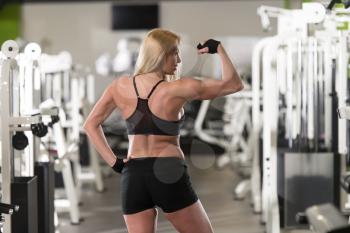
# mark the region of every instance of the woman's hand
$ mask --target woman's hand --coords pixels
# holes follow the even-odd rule
[[[112,166],[111,164],[111,167],[115,172],[120,173],[121,173],[123,168],[124,168],[125,164],[126,163],[128,162],[130,158],[127,158],[123,159],[116,156],[115,162],[114,162]]]
[[[213,54],[217,53],[220,45],[221,45],[220,41],[215,40],[213,39],[209,39],[203,43],[203,46],[200,42],[197,46],[198,52],[200,54],[208,53]]]
[[[122,160],[124,161],[122,162],[127,163],[130,159],[130,157],[128,157]]]

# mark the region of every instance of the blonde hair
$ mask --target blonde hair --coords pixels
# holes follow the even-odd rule
[[[178,45],[180,41],[180,37],[174,33],[170,31],[161,28],[157,28],[148,32],[141,45],[139,53],[136,64],[134,75],[146,74],[147,73],[160,71],[165,61],[166,57],[174,48],[174,47]],[[173,75],[166,75],[166,81],[172,81],[177,79],[177,74]]]

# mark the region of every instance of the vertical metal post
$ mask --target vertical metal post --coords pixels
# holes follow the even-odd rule
[[[1,95],[0,106],[2,113],[0,124],[1,130],[0,134],[2,162],[1,160],[2,169],[1,173],[2,177],[2,197],[1,201],[5,203],[11,203],[11,185],[13,178],[13,152],[11,149],[10,118],[12,113],[11,102],[11,79],[18,69],[16,61],[13,58],[16,56],[9,56],[9,59],[4,60],[2,64],[1,72],[0,95]],[[11,228],[11,215],[5,215],[5,222],[3,226],[3,233],[12,233]],[[11,44],[12,49],[10,50],[12,51],[16,45],[15,44]],[[3,44],[2,51],[4,54],[4,46]],[[18,45],[17,50],[18,52]]]

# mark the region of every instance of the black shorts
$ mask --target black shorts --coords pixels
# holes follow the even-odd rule
[[[176,157],[146,157],[142,158],[136,158],[128,161],[122,171],[121,184],[121,193],[123,214],[133,214],[157,206],[161,208],[164,212],[168,213],[176,211],[186,207],[196,202],[198,198],[192,187],[185,162],[183,159]]]

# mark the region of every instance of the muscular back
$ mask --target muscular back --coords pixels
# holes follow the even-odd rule
[[[179,143],[179,136],[153,135],[129,135],[129,155],[134,157],[143,156],[183,156]],[[163,120],[176,121],[180,119],[184,113],[183,106],[187,100],[173,94],[177,84],[174,82],[162,82],[155,90],[148,101],[149,107],[152,113]],[[119,112],[124,120],[130,117],[136,109],[137,101],[137,96],[132,82],[132,78],[128,77],[122,77],[112,83],[113,94],[113,98]],[[146,99],[152,88],[159,80],[145,75],[140,75],[136,77],[136,84],[140,98]]]
[[[195,99],[211,99],[236,92],[243,88],[242,83],[231,80],[217,80],[211,79],[201,80],[197,80],[190,78],[183,78],[173,82],[164,82],[160,83],[147,102],[152,113],[163,120],[176,121],[180,119],[184,113],[183,107],[186,102]],[[179,143],[179,136],[151,135],[129,135],[129,155],[136,157],[139,156],[183,156]],[[133,85],[132,78],[128,77],[121,77],[112,83],[108,89],[113,96],[113,100],[124,120],[130,117],[136,109],[137,101],[137,96]],[[151,75],[146,74],[136,76],[136,84],[140,98],[146,98],[154,86],[160,79]]]

